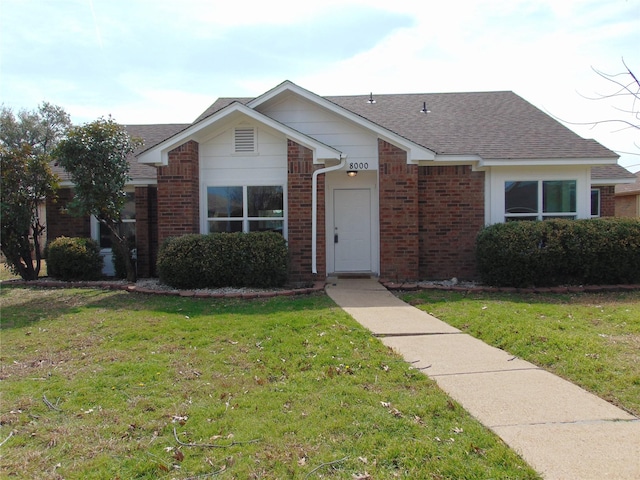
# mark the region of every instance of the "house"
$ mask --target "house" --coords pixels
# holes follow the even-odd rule
[[[304,282],[338,273],[373,274],[390,280],[461,278],[476,278],[474,247],[476,234],[485,225],[506,221],[555,218],[584,218],[614,215],[614,187],[629,180],[629,172],[616,164],[618,155],[594,141],[581,138],[513,92],[364,95],[323,97],[287,81],[255,98],[220,98],[190,125],[127,126],[131,134],[145,139],[145,145],[132,161],[131,201],[128,212],[129,229],[135,233],[139,275],[153,275],[156,251],[164,239],[188,233],[267,231],[281,232],[289,242],[291,282]],[[64,191],[58,204],[48,206],[49,239],[63,233],[101,236],[96,221],[66,219],[62,208],[72,191]],[[102,243],[108,253],[108,238]]]
[[[616,185],[615,190],[615,215],[621,217],[640,217],[640,171],[635,174],[635,182],[633,183]]]

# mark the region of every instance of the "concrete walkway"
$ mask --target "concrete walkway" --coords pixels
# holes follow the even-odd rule
[[[572,384],[533,365],[488,345],[401,301],[373,279],[344,279],[330,278],[325,291],[337,304],[375,335],[435,381],[438,385],[477,419],[500,437],[547,480],[582,480],[593,479],[640,480],[640,420],[626,412]]]

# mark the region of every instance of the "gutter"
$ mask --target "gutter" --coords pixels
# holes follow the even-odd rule
[[[333,171],[342,169],[346,164],[346,155],[340,154],[340,163],[334,166],[324,168],[314,171],[312,175],[312,253],[311,251],[312,259],[312,273],[317,275],[317,199],[317,178],[319,174],[324,174]]]

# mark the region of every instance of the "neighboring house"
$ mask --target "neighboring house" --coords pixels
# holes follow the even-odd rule
[[[153,275],[156,251],[165,238],[191,233],[277,230],[289,241],[291,282],[305,282],[331,274],[366,273],[393,280],[476,278],[474,248],[476,235],[483,226],[504,221],[555,218],[584,218],[614,215],[614,186],[629,181],[629,172],[617,165],[617,155],[593,140],[585,140],[512,92],[374,95],[322,97],[287,81],[256,98],[220,98],[190,125],[128,126],[129,131],[147,142],[133,164],[131,208],[135,213],[135,230],[139,275]],[[48,205],[49,239],[66,232],[100,237],[94,222],[66,220],[60,208],[71,194],[67,189],[57,207]]]
[[[615,190],[615,215],[621,217],[640,217],[640,171],[635,174],[635,183],[616,185]]]

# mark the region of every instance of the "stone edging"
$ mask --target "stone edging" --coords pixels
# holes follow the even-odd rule
[[[176,290],[156,289],[136,286],[135,284],[130,284],[118,282],[100,281],[70,281],[72,282],[49,280],[45,281],[39,280],[28,281],[20,280],[8,280],[0,283],[1,285],[24,286],[50,288],[97,288],[101,289],[126,291],[132,293],[138,293],[154,295],[187,297],[200,298],[238,298],[245,299],[268,298],[283,296],[293,296],[310,294],[318,292],[323,292],[325,287],[325,282],[316,282],[313,287],[293,289],[273,290],[238,292],[210,292],[194,290]]]
[[[400,283],[381,281],[379,282],[390,291],[407,291],[434,290],[449,291],[471,293],[525,293],[529,294],[534,293],[540,294],[549,293],[559,294],[570,293],[596,293],[609,292],[632,291],[640,290],[640,284],[602,285],[569,286],[547,287],[524,288],[504,287],[474,286],[452,286],[432,284],[408,283]]]

